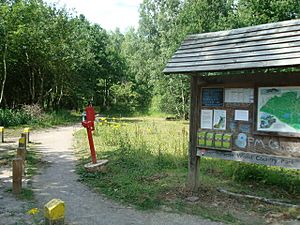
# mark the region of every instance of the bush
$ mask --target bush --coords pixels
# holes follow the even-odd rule
[[[28,114],[25,112],[21,110],[4,109],[0,109],[0,125],[3,126],[7,127],[12,126],[21,125],[26,124],[32,120],[32,117]]]
[[[64,110],[56,111],[47,113],[43,112],[41,108],[37,105],[25,105],[20,109],[0,109],[0,126],[4,126],[6,127],[22,125],[26,124],[31,126],[38,127],[48,127],[52,126],[65,124],[70,123],[79,122],[80,120],[78,116],[74,115],[68,111]]]
[[[38,119],[42,118],[43,114],[43,111],[41,107],[37,104],[34,104],[30,105],[23,105],[21,111],[28,115],[32,118],[34,118]]]

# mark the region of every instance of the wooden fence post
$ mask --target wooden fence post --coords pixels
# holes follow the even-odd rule
[[[22,186],[22,174],[23,160],[20,158],[14,158],[13,161],[13,185],[12,190],[14,194],[19,194],[21,192]]]
[[[26,153],[26,149],[23,147],[18,147],[17,150],[17,158],[21,158],[23,160],[22,169],[22,175],[26,174],[25,173],[25,165]]]
[[[4,127],[1,126],[0,129],[1,138],[1,142],[4,143]]]

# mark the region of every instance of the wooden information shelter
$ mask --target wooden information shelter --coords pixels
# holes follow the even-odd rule
[[[199,166],[201,157],[209,157],[283,167],[296,169],[300,169],[300,34],[300,19],[268,24],[225,31],[191,35],[187,37],[167,64],[163,72],[167,74],[186,74],[191,75],[191,98],[190,121],[189,159],[189,180],[188,184],[191,189],[197,189],[199,184]]]

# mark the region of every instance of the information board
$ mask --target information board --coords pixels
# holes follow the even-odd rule
[[[261,131],[282,132],[300,133],[300,87],[263,87],[258,89],[258,107],[257,130]]]
[[[224,100],[224,89],[222,88],[202,88],[202,106],[215,107],[219,106],[223,106]]]

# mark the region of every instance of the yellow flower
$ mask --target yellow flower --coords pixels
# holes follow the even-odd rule
[[[31,215],[35,215],[35,214],[39,213],[39,209],[37,208],[34,208],[30,209],[28,212],[27,210],[27,214]]]

